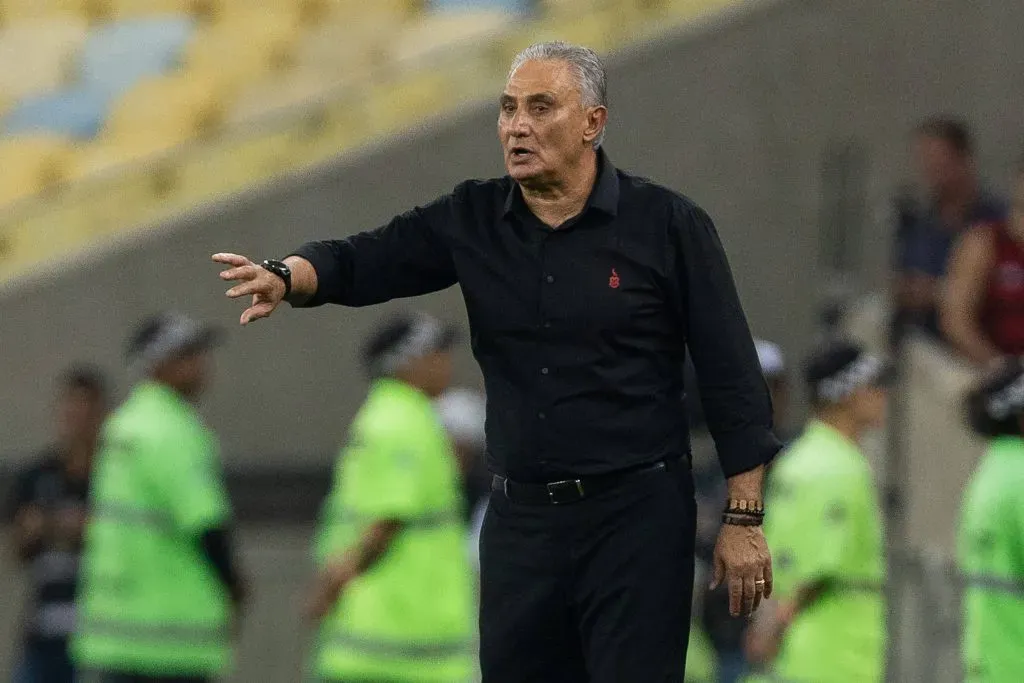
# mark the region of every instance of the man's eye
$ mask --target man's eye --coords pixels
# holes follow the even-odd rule
[[[539,105],[534,105],[533,110],[535,113],[540,114],[545,113],[548,109],[547,105],[543,105],[537,104]]]
[[[515,109],[514,105],[510,104],[506,104],[502,105],[501,110],[505,113],[512,113]]]

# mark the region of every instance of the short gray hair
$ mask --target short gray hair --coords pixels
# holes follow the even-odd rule
[[[607,106],[607,76],[603,65],[597,53],[592,49],[567,43],[563,41],[553,41],[534,44],[520,52],[513,60],[509,72],[509,77],[527,61],[540,60],[559,60],[567,62],[575,71],[580,89],[583,107]],[[606,132],[603,128],[593,143],[595,149],[602,145]]]

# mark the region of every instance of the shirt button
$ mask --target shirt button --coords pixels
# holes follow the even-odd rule
[[[543,412],[539,412],[538,414],[538,418],[541,420],[545,420],[546,418],[546,413]]]
[[[556,280],[555,279],[553,275],[547,275],[545,279],[547,283],[552,283]]]
[[[549,374],[549,368],[545,367],[544,366],[541,370],[541,374],[545,375]]]
[[[545,328],[550,328],[551,326],[551,322],[549,321],[544,321],[543,326]]]

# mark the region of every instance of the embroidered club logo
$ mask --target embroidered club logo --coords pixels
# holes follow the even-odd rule
[[[620,279],[614,267],[611,271],[611,275],[609,279],[609,287],[613,289],[619,288],[620,284]]]

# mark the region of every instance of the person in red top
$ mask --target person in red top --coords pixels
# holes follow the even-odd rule
[[[1012,209],[1007,221],[979,224],[970,229],[962,236],[953,252],[940,314],[940,320],[944,334],[952,345],[972,362],[986,366],[1008,355],[1024,355],[1024,162],[1017,171]]]

